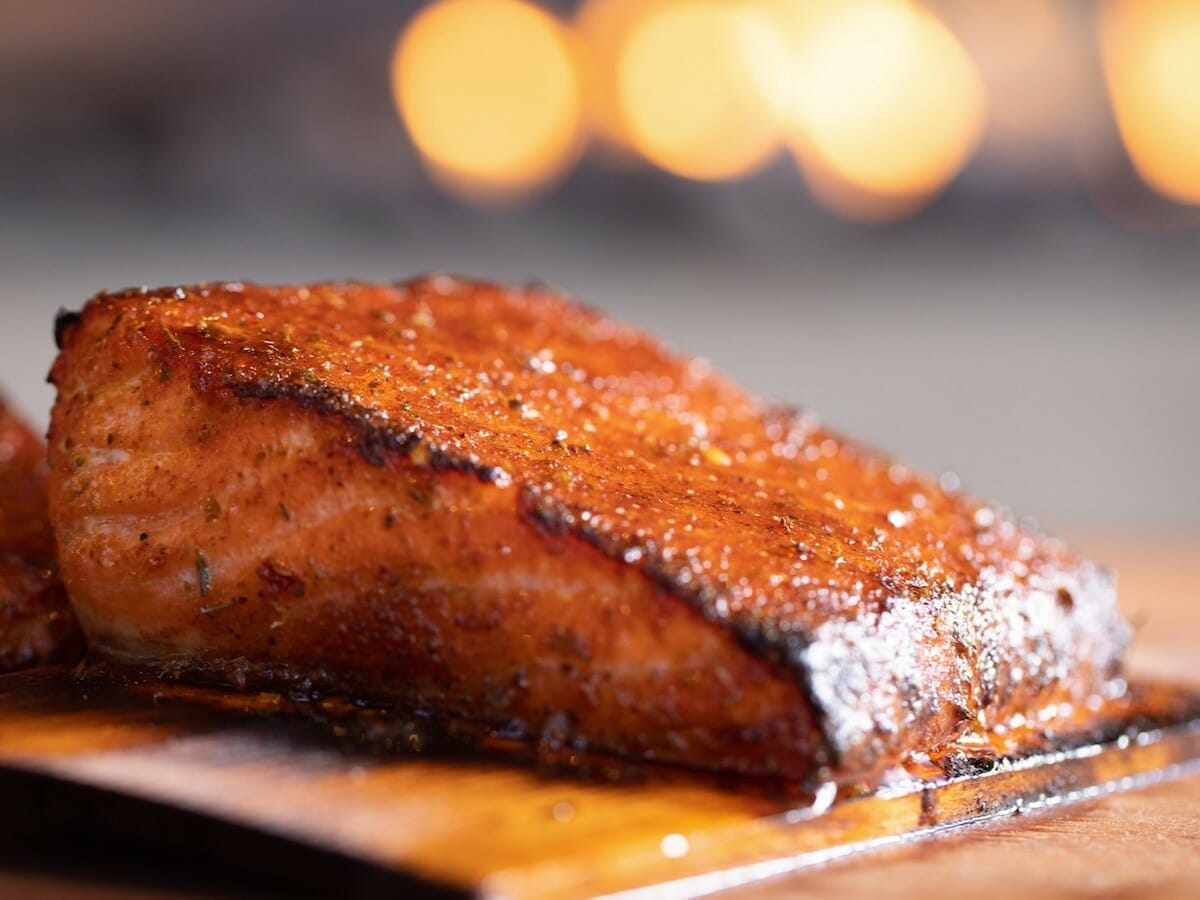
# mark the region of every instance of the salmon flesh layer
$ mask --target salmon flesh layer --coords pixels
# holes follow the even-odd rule
[[[281,288],[234,284],[103,294],[60,322],[51,441],[51,517],[59,543],[62,574],[93,653],[182,677],[255,686],[296,685],[535,738],[551,732],[573,746],[712,769],[809,781],[865,779],[915,756],[1013,731],[1014,723],[1045,723],[1119,692],[1118,664],[1127,639],[1110,574],[1010,517],[822,427],[811,415],[768,406],[694,360],[549,291],[435,277],[396,286],[343,283]]]

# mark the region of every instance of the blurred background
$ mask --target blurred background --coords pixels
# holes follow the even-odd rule
[[[6,0],[0,55],[0,385],[40,424],[47,418],[52,316],[102,288],[221,279],[292,281],[346,276],[390,279],[438,269],[513,281],[542,280],[707,358],[759,393],[815,409],[831,424],[1035,517],[1052,529],[1200,526],[1200,419],[1200,0],[926,0],[586,0],[582,3],[467,0],[433,2],[289,0]]]

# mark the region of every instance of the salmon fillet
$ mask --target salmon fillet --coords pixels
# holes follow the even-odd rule
[[[60,582],[54,573],[54,542],[48,519],[46,489],[46,452],[42,441],[0,400],[0,672],[68,659],[80,652],[79,634]]]
[[[1109,573],[1011,518],[823,427],[812,415],[766,405],[690,357],[540,287],[513,288],[434,276],[398,286],[336,283],[284,288],[229,284],[102,294],[60,322],[51,437],[51,510],[65,582],[94,653],[178,677],[323,692],[481,724],[506,734],[725,771],[799,779],[865,780],[907,759],[1020,734],[1030,738],[1123,689],[1118,666],[1127,638]]]

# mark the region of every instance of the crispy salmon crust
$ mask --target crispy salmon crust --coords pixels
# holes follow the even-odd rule
[[[55,563],[54,541],[48,518],[46,490],[47,473],[45,444],[0,400],[0,673],[73,658],[80,654],[80,637],[64,592],[53,570]]]
[[[767,406],[691,358],[540,287],[514,288],[433,276],[398,286],[334,283],[287,288],[232,284],[102,294],[59,323],[60,353],[51,376],[59,392],[51,427],[51,511],[66,583],[93,650],[110,657],[219,680],[302,683],[533,736],[550,733],[575,745],[750,774],[853,780],[973,736],[993,736],[1018,721],[1043,723],[1119,691],[1118,664],[1129,633],[1117,614],[1112,577],[1056,541],[822,427],[811,415]]]

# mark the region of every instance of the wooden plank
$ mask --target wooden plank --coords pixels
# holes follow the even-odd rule
[[[244,827],[466,893],[543,898],[634,893],[653,885],[661,895],[691,896],[806,868],[821,862],[1009,814],[1018,809],[1061,803],[1200,771],[1200,711],[1165,693],[1157,707],[1189,711],[1161,728],[1012,762],[980,775],[925,783],[914,782],[834,804],[832,792],[798,801],[665,770],[649,770],[650,781],[613,783],[547,772],[504,756],[399,755],[362,747],[313,721],[282,716],[278,698],[236,697],[193,689],[170,690],[79,682],[67,673],[46,672],[0,679],[0,764],[7,769],[97,788]]]

